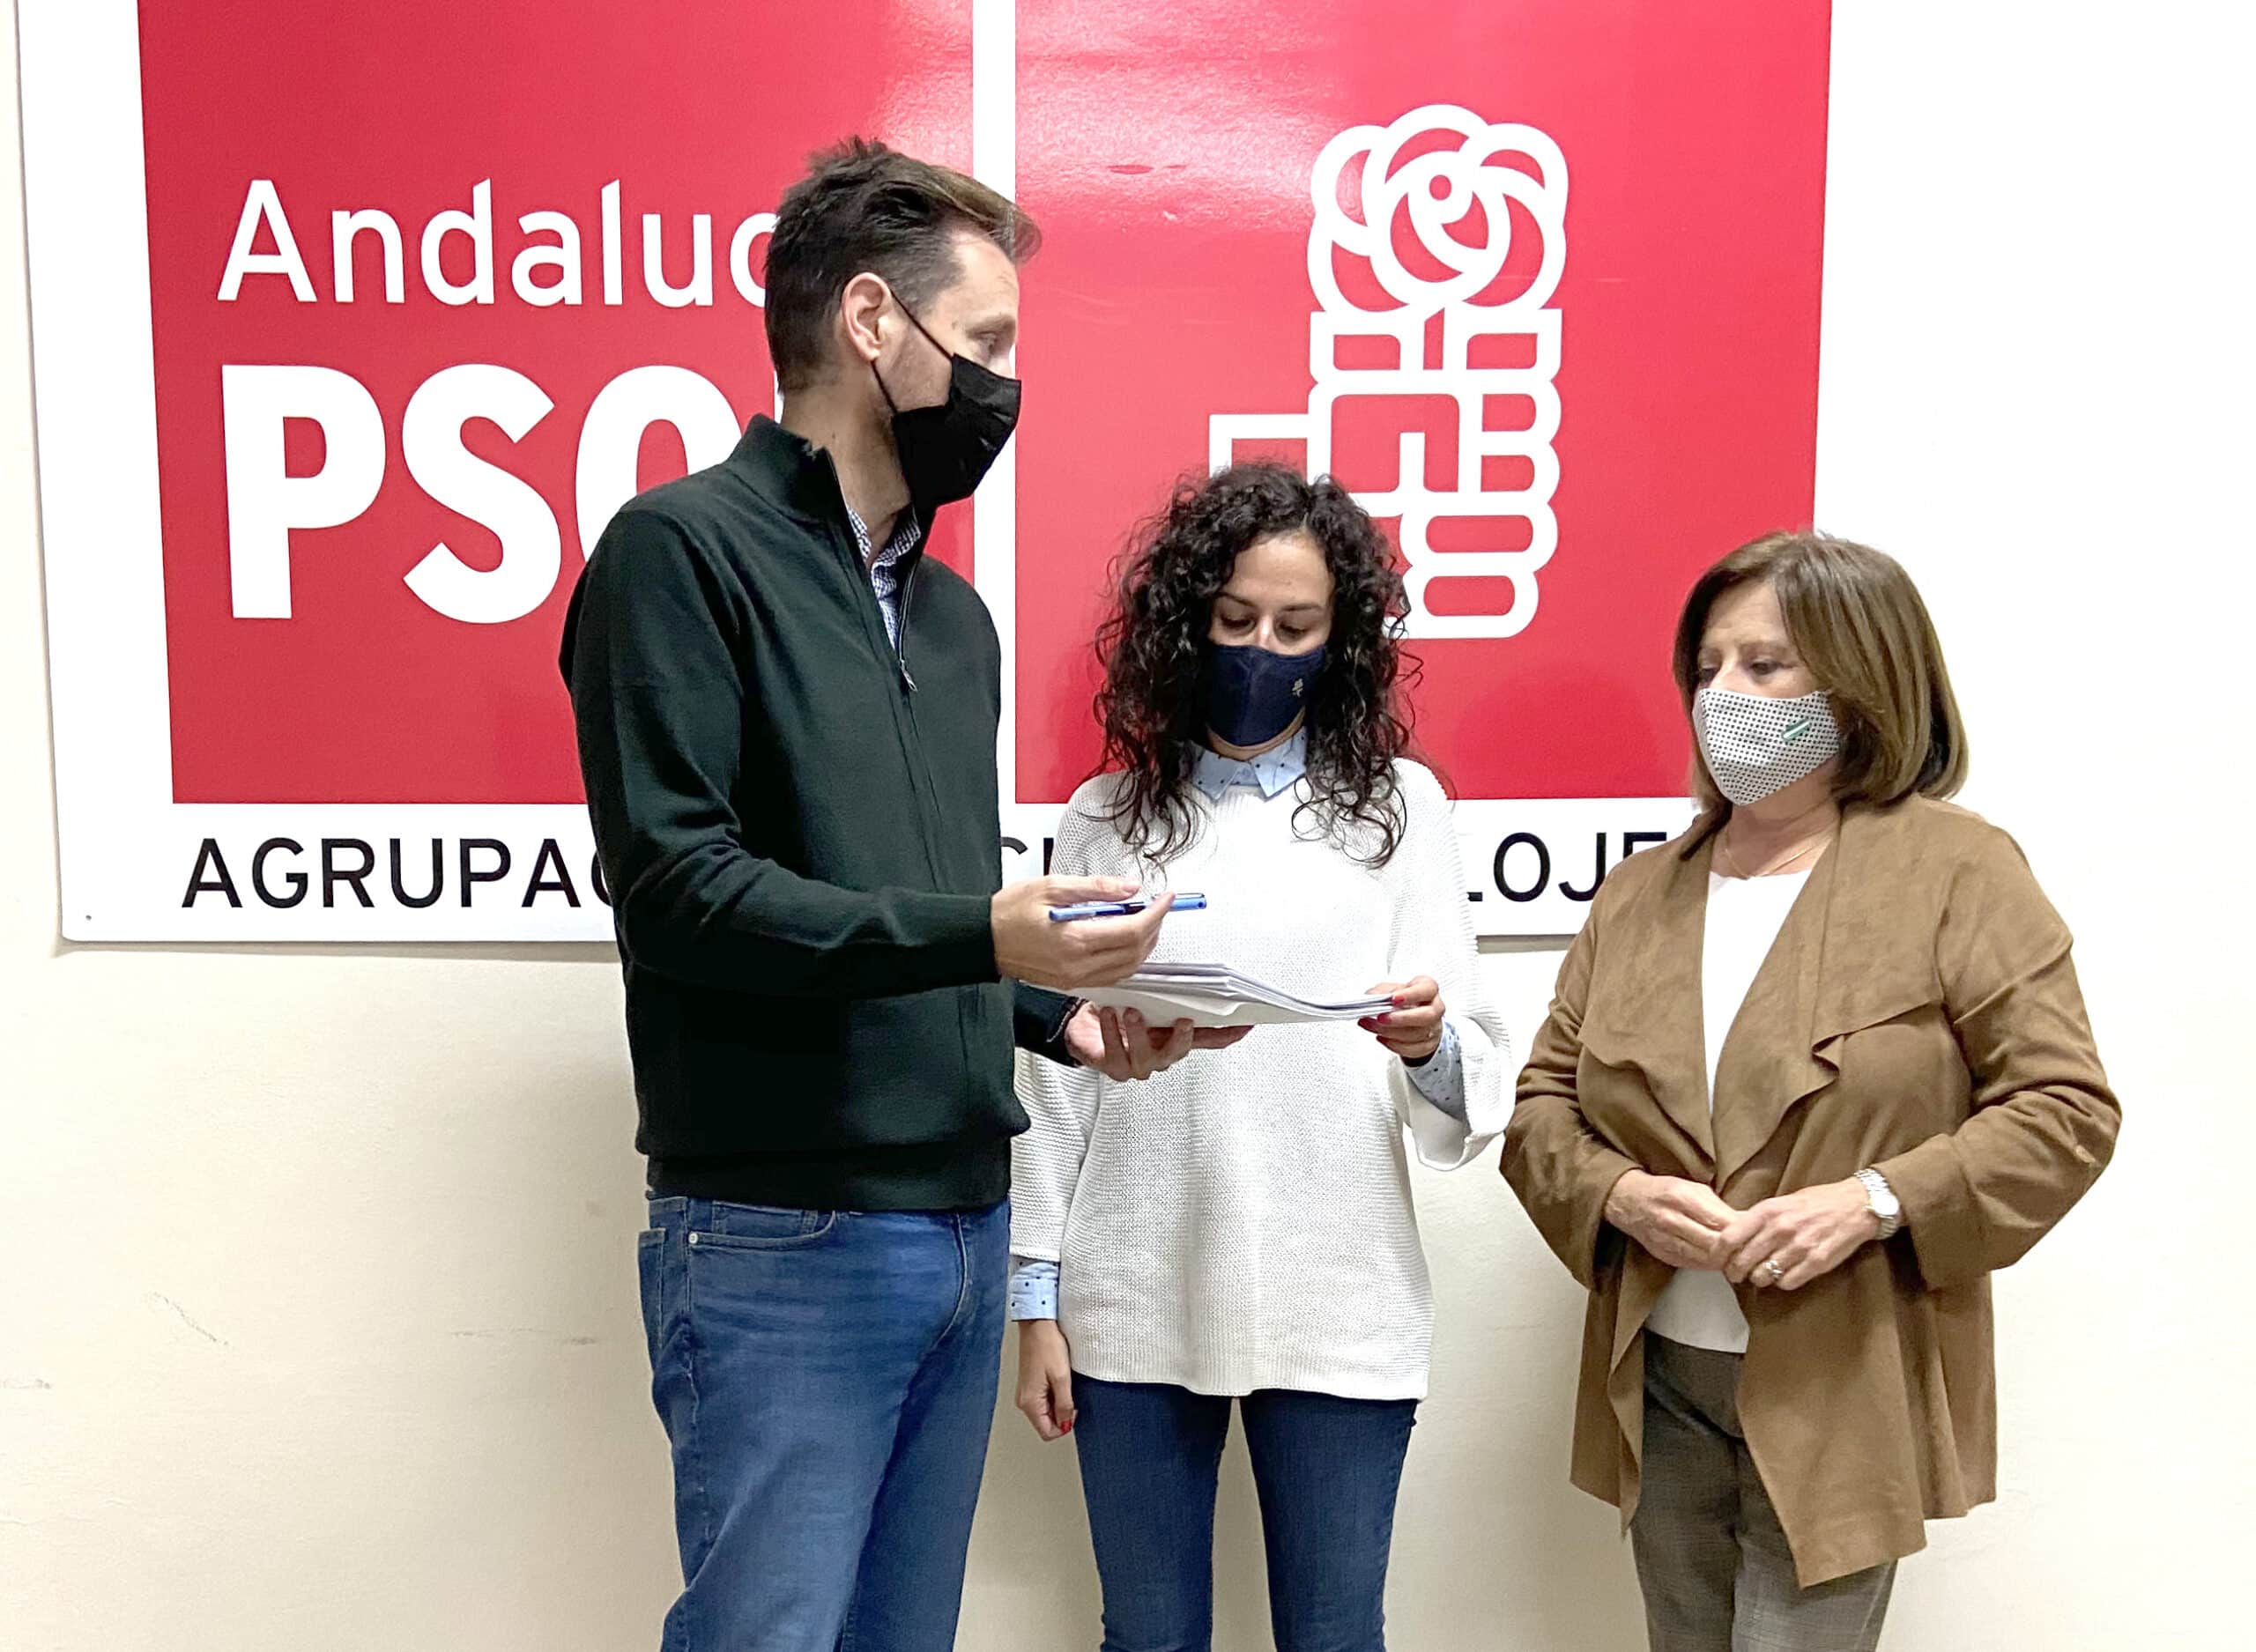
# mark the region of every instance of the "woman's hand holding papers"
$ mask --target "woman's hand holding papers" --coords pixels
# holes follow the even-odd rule
[[[1358,1024],[1407,1063],[1416,1065],[1429,1059],[1441,1048],[1445,1008],[1436,980],[1422,974],[1406,983],[1380,983],[1369,989],[1369,996],[1390,996],[1395,1008],[1378,1015],[1364,1018]]]

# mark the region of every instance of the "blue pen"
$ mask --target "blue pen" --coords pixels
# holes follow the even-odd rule
[[[1123,902],[1100,902],[1051,908],[1049,915],[1051,921],[1060,922],[1097,918],[1135,915],[1146,910],[1151,903],[1147,899],[1139,898]],[[1204,893],[1176,893],[1174,898],[1171,912],[1204,910],[1208,904]]]

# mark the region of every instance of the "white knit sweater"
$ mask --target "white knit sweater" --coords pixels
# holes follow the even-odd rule
[[[1059,1264],[1059,1320],[1078,1372],[1101,1380],[1173,1384],[1213,1396],[1285,1388],[1369,1400],[1425,1396],[1433,1303],[1413,1205],[1404,1140],[1406,1127],[1425,1164],[1447,1170],[1471,1161],[1505,1124],[1512,1076],[1508,1035],[1481,988],[1450,804],[1429,770],[1398,764],[1407,830],[1385,867],[1366,869],[1295,812],[1309,794],[1300,782],[1273,798],[1238,786],[1216,803],[1193,790],[1200,826],[1194,845],[1163,869],[1140,863],[1102,817],[1117,781],[1100,777],[1078,791],[1059,828],[1052,869],[1062,875],[1125,875],[1158,888],[1205,892],[1210,908],[1168,919],[1155,957],[1227,963],[1306,996],[1337,999],[1424,974],[1436,978],[1462,1047],[1466,1120],[1454,1119],[1420,1095],[1400,1061],[1354,1022],[1262,1026],[1229,1050],[1198,1053],[1147,1082],[1115,1084],[1091,1071],[1022,1059],[1018,1088],[1034,1123],[1014,1149],[1013,1251]]]

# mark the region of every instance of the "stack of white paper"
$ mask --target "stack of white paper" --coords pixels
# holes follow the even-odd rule
[[[1154,1026],[1188,1019],[1199,1027],[1214,1027],[1355,1019],[1387,1010],[1391,1002],[1384,996],[1322,1002],[1302,998],[1221,964],[1148,962],[1132,977],[1117,986],[1086,990],[1080,995],[1094,1005],[1136,1010]]]

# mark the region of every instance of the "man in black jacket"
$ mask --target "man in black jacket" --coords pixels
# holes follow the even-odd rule
[[[934,511],[969,494],[1014,426],[1018,273],[1035,231],[1013,204],[965,176],[858,140],[825,157],[783,201],[767,261],[767,325],[782,420],[756,419],[726,462],[630,501],[605,531],[574,596],[562,648],[590,805],[615,914],[652,1218],[639,1256],[656,1402],[672,1443],[685,1587],[664,1626],[667,1652],[916,1652],[950,1648],[996,1386],[1007,1265],[1009,1138],[1027,1124],[1012,1091],[1012,1043],[1124,1078],[1148,1076],[1195,1047],[1191,1029],[1124,1026],[1026,981],[1068,989],[1121,980],[1150,952],[1166,903],[1133,918],[1051,922],[1051,907],[1132,894],[1116,881],[1043,878],[1002,889],[995,752],[1001,684],[997,633],[971,587],[922,552]]]

